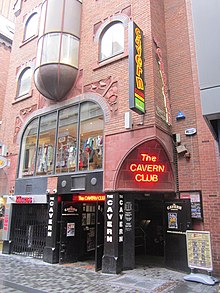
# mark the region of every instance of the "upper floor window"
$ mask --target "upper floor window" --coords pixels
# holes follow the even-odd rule
[[[115,22],[105,31],[101,38],[100,47],[100,59],[101,61],[107,59],[116,55],[123,52],[124,50],[124,27],[122,23],[120,22]]]
[[[25,41],[36,35],[37,35],[38,25],[38,15],[39,14],[35,13],[31,15],[26,22],[25,26],[24,37],[24,41]]]
[[[28,67],[23,70],[18,78],[17,91],[17,98],[27,94],[30,92],[31,84],[32,73],[32,69],[29,67]]]
[[[19,177],[48,175],[73,172],[97,170],[102,168],[103,150],[103,140],[104,118],[102,110],[96,103],[90,102],[84,102],[80,104],[76,104],[60,110],[37,117],[28,124],[23,134],[21,145],[21,149],[19,173]]]

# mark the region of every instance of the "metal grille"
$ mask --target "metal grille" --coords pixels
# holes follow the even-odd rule
[[[29,256],[36,258],[43,258],[43,251],[46,244],[47,218],[47,208],[48,208],[46,204],[17,204],[13,206],[12,221],[11,232],[12,248],[11,252],[14,254]]]

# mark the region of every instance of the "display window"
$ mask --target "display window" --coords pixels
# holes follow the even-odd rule
[[[23,134],[21,145],[19,175],[19,177],[36,176],[48,175],[72,172],[81,171],[97,170],[102,168],[103,152],[103,140],[104,118],[102,110],[96,103],[90,102],[85,102],[80,104],[74,105],[33,119],[27,126]]]
[[[56,173],[70,172],[74,172],[76,170],[77,154],[77,140],[78,118],[78,105],[70,107],[60,111],[59,116],[58,140],[57,147]]]
[[[21,154],[20,163],[20,174],[23,176],[32,176],[34,175],[35,163],[35,157],[37,140],[38,120],[40,119],[36,118],[28,125],[24,133],[23,137]]]
[[[87,103],[82,105],[80,113],[80,139],[79,162],[79,170],[91,170],[98,169],[102,168],[103,138],[103,116],[100,108],[95,104],[91,103]]]
[[[54,159],[55,133],[56,135],[56,123],[57,113],[55,112],[44,116],[40,118],[39,137],[38,141],[37,162],[36,175],[44,175],[48,174],[48,175],[53,173]]]

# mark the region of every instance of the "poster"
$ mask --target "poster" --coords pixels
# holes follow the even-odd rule
[[[171,229],[178,229],[177,214],[178,213],[169,212],[168,215],[168,228]]]
[[[201,195],[199,191],[192,192],[188,191],[190,192],[181,192],[180,194],[180,198],[183,199],[190,199],[191,205],[191,217],[197,219],[202,219],[202,210]]]
[[[67,237],[74,236],[75,236],[75,223],[67,223],[67,231],[66,235]]]
[[[186,233],[187,249],[188,265],[190,269],[194,268],[203,269],[208,271],[212,271],[213,269],[212,258],[211,247],[210,232],[206,231],[199,231],[187,230]]]

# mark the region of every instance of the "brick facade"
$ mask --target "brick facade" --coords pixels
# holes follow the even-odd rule
[[[218,226],[212,224],[217,222],[220,216],[219,208],[220,202],[220,186],[219,155],[216,143],[202,115],[199,93],[199,89],[191,13],[189,0],[169,0],[129,1],[121,0],[113,1],[83,1],[80,48],[79,71],[76,83],[67,95],[64,100],[73,102],[88,95],[92,94],[92,99],[96,96],[105,114],[105,147],[104,170],[104,191],[114,190],[118,170],[131,149],[143,142],[156,137],[166,151],[175,173],[175,159],[173,153],[174,147],[173,134],[180,134],[181,144],[185,145],[190,157],[186,158],[183,154],[177,154],[177,161],[178,175],[175,192],[202,190],[204,222],[194,222],[194,228],[211,231],[214,266],[215,273],[220,274],[220,243]],[[39,94],[32,81],[30,96],[16,100],[17,75],[25,65],[34,66],[35,62],[37,45],[37,36],[27,42],[23,42],[24,21],[31,12],[39,10],[40,0],[23,1],[21,12],[16,18],[16,27],[8,75],[8,81],[2,118],[2,140],[8,147],[9,157],[11,164],[8,170],[9,190],[13,191],[15,182],[21,132],[24,128],[26,120],[38,110],[46,111],[49,107],[54,106],[54,102],[48,100]],[[133,128],[129,130],[124,129],[124,113],[129,111],[128,97],[129,93],[128,66],[128,28],[127,23],[131,18],[144,32],[144,64],[146,88],[146,114],[142,117],[132,111]],[[105,62],[98,63],[99,45],[98,40],[100,29],[108,23],[118,19],[123,19],[125,27],[125,50],[123,54]],[[168,125],[160,115],[164,116],[164,96],[161,91],[163,85],[159,71],[157,49],[160,49],[164,72],[166,80],[166,88],[171,107],[172,125]],[[193,127],[197,129],[197,134],[193,136],[185,136],[185,129]],[[177,111],[182,111],[186,118],[180,121],[176,120]],[[3,50],[9,56],[7,49],[0,46],[0,61]],[[57,103],[57,109],[64,102]],[[1,74],[3,66],[1,62]]]

